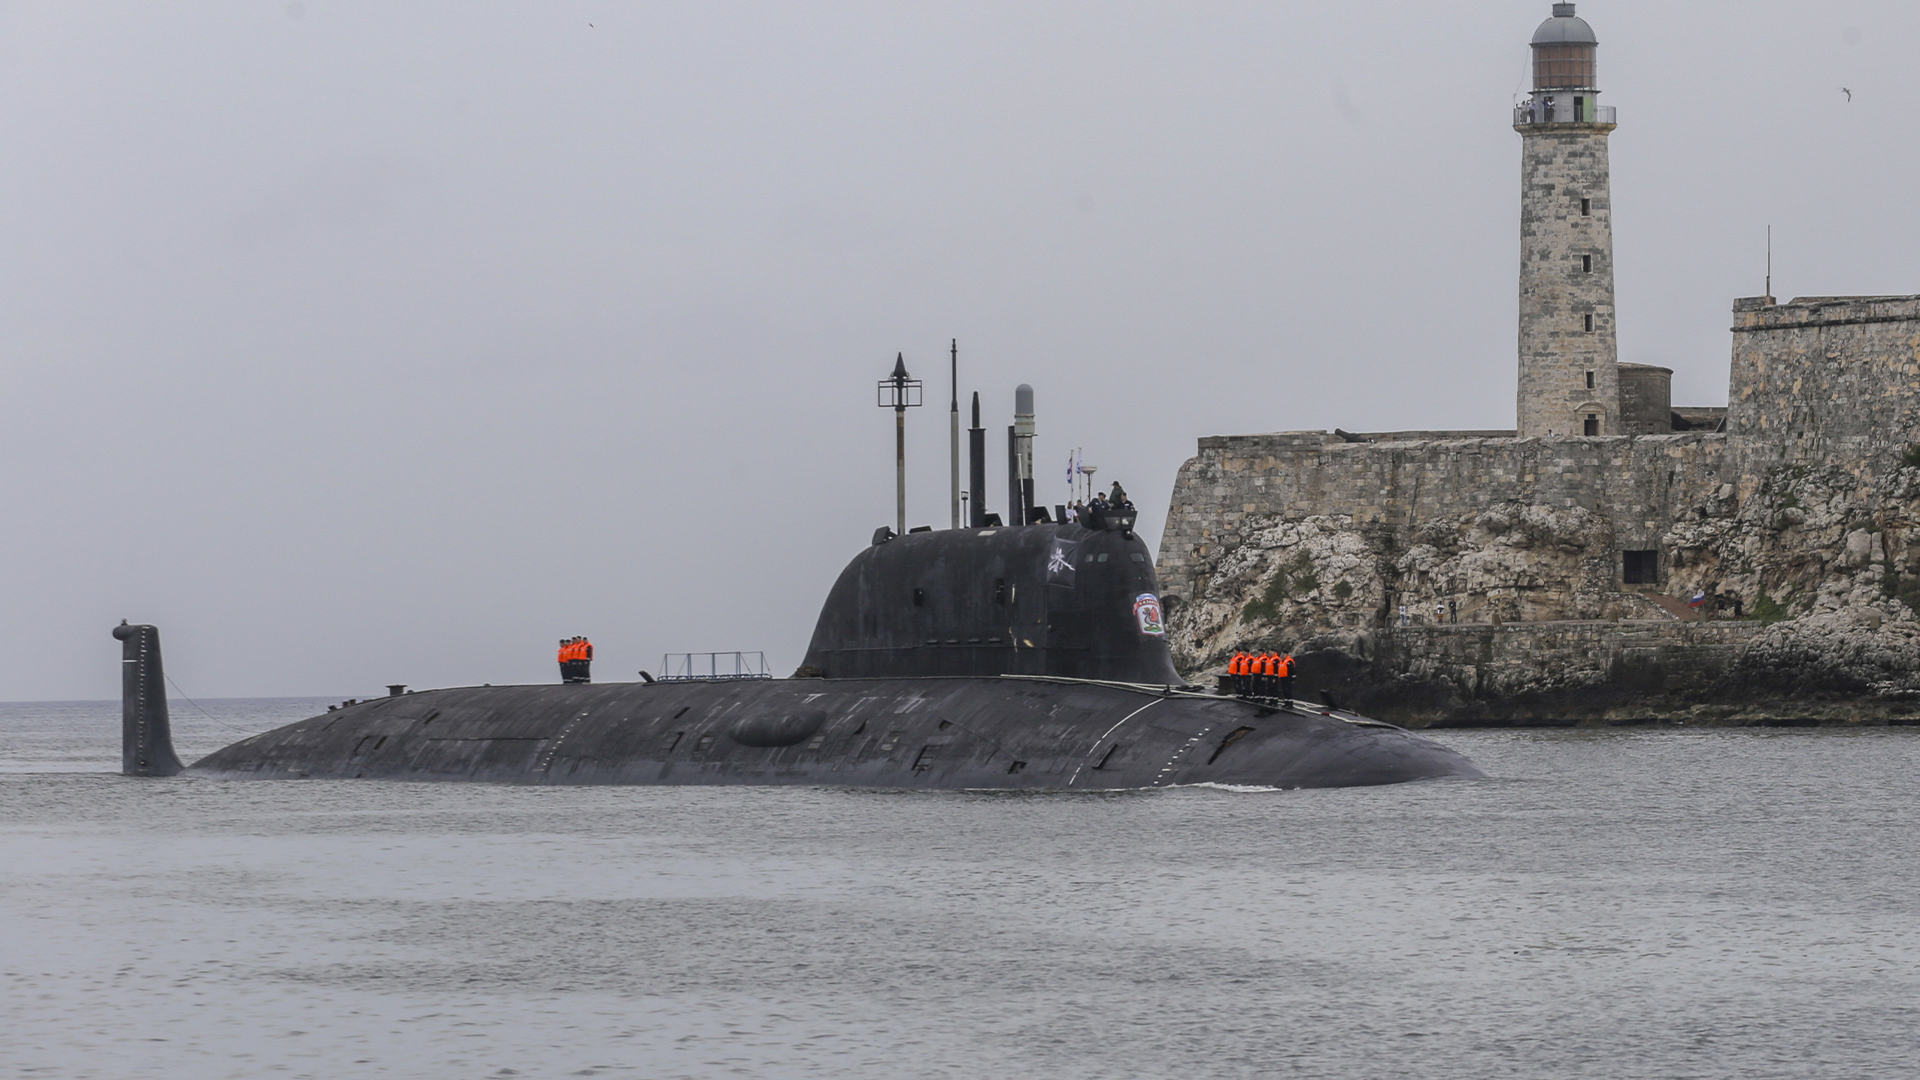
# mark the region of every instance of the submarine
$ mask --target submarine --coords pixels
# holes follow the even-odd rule
[[[825,785],[877,789],[1119,790],[1202,784],[1281,788],[1345,787],[1484,775],[1460,753],[1396,726],[1334,707],[1192,686],[1174,669],[1153,562],[1129,502],[1072,520],[1033,504],[1033,389],[1021,384],[1008,437],[1008,525],[976,498],[961,525],[957,340],[954,345],[952,528],[905,528],[905,410],[918,404],[919,387],[899,357],[877,403],[896,411],[897,528],[882,527],[841,572],[824,602],[802,664],[789,678],[692,677],[597,685],[568,676],[559,684],[391,691],[247,738],[185,766],[172,748],[157,628],[123,623],[112,632],[123,644],[123,773],[243,779],[369,779],[587,785]],[[985,436],[976,392],[968,431],[971,492],[985,493]]]
[[[1327,705],[1237,695],[1190,685],[1173,667],[1150,551],[1133,530],[1134,514],[1112,513],[1084,524],[1043,522],[897,534],[883,527],[841,572],[824,603],[801,667],[789,678],[693,678],[620,683],[465,687],[404,692],[351,704],[248,738],[182,766],[171,747],[157,629],[123,623],[112,632],[123,642],[123,772],[225,779],[369,779],[589,785],[828,785],[853,788],[1119,790],[1201,784],[1282,788],[1361,786],[1484,774],[1458,752],[1402,728]]]

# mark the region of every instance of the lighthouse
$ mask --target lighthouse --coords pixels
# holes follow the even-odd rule
[[[1597,39],[1590,25],[1576,15],[1574,3],[1557,3],[1532,37],[1532,94],[1515,108],[1514,128],[1523,138],[1521,260],[1519,291],[1517,431],[1520,438],[1621,434],[1620,393],[1615,326],[1608,137],[1616,126],[1614,108],[1598,105]]]

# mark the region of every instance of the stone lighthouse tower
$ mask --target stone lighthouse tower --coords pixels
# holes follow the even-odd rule
[[[1620,434],[1619,381],[1615,328],[1608,137],[1615,127],[1614,108],[1598,106],[1597,39],[1588,23],[1575,15],[1575,3],[1554,3],[1553,16],[1540,25],[1532,39],[1533,89],[1530,99],[1515,108],[1514,127],[1523,137],[1522,241],[1519,299],[1518,436]]]

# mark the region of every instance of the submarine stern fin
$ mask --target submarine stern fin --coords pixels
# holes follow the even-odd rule
[[[123,754],[122,771],[124,775],[162,777],[177,775],[184,769],[172,746],[164,677],[157,628],[147,624],[130,625],[124,621],[111,632],[123,644]]]

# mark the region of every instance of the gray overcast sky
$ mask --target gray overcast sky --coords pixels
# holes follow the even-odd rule
[[[193,696],[371,694],[389,680],[421,685],[552,680],[555,639],[590,634],[601,678],[628,678],[669,650],[764,649],[780,674],[798,663],[826,587],[892,511],[891,417],[873,406],[873,385],[903,350],[930,403],[909,417],[910,523],[946,524],[946,342],[960,338],[963,388],[982,390],[990,432],[1003,432],[1017,381],[1037,388],[1041,493],[1058,502],[1071,446],[1134,492],[1154,540],[1176,470],[1204,434],[1309,428],[1510,427],[1513,421],[1519,146],[1508,107],[1525,88],[1528,41],[1548,3],[684,3],[60,3],[0,5],[0,461],[5,591],[0,613],[0,700],[116,697],[119,618],[158,623],[173,676]],[[1612,142],[1621,359],[1675,367],[1676,404],[1724,404],[1731,299],[1761,292],[1766,224],[1775,225],[1775,294],[1920,293],[1914,178],[1920,159],[1920,4],[1583,2],[1601,40],[1602,101],[1621,110]],[[1003,507],[1004,466],[994,454],[990,503]]]

